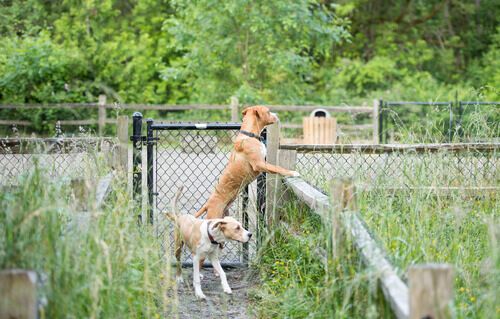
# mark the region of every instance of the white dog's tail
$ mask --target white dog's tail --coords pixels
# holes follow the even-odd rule
[[[181,194],[184,187],[185,186],[181,186],[176,195],[174,199],[173,206],[173,211],[174,215],[170,214],[169,212],[165,212],[166,215],[173,221],[177,220],[176,219],[175,215],[176,217],[179,213],[178,204],[178,199],[179,199]]]

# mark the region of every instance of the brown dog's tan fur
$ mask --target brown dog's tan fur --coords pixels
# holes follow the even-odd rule
[[[265,162],[265,147],[258,139],[239,133],[235,141],[234,148],[230,156],[228,165],[223,172],[218,182],[210,196],[207,202],[194,216],[199,218],[205,211],[207,212],[206,219],[221,218],[228,215],[227,207],[234,201],[240,190],[253,181],[259,174],[269,172],[269,173],[295,176],[299,176],[299,174]],[[244,110],[242,113],[244,117],[241,130],[249,132],[259,136],[261,131],[268,125],[272,124],[278,121],[277,115],[270,112],[268,108],[264,106],[254,106]]]

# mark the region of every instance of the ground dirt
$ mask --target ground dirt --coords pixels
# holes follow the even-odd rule
[[[255,269],[249,268],[225,269],[227,279],[233,293],[229,295],[223,292],[220,279],[214,272],[212,268],[203,268],[201,272],[204,277],[201,282],[202,290],[208,299],[201,301],[195,296],[192,284],[192,268],[183,268],[184,284],[179,284],[177,292],[178,296],[178,304],[177,309],[172,309],[175,317],[182,319],[201,318],[253,318],[257,316],[251,311],[252,299],[250,295],[250,290],[258,286],[258,276]]]

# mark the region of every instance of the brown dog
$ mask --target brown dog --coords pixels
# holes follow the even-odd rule
[[[194,216],[198,217],[207,211],[206,219],[221,218],[228,215],[228,206],[234,201],[240,190],[253,181],[261,173],[268,173],[296,176],[300,175],[296,172],[287,170],[282,168],[265,162],[266,150],[265,144],[259,138],[261,131],[268,125],[275,123],[279,120],[276,114],[270,112],[266,106],[255,106],[245,109],[242,113],[244,117],[240,132],[236,138],[234,148],[229,158],[229,162],[207,202]]]

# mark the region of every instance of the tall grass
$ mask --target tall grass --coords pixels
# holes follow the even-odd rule
[[[406,282],[408,267],[414,264],[429,263],[448,263],[454,267],[454,309],[457,318],[500,318],[500,204],[498,200],[500,183],[499,153],[489,154],[471,154],[456,157],[441,153],[416,155],[411,153],[388,156],[354,154],[345,156],[334,154],[300,156],[296,169],[312,183],[326,190],[332,177],[351,177],[357,186],[358,215],[366,224],[373,236],[387,253],[401,278]],[[364,267],[357,253],[347,241],[333,253],[331,243],[332,232],[328,225],[311,221],[314,215],[298,203],[283,200],[288,203],[282,213],[287,220],[287,226],[276,229],[262,251],[260,266],[263,285],[255,294],[261,305],[258,309],[260,317],[367,318],[393,317],[377,286],[377,273]],[[499,136],[499,123],[491,120],[499,112],[491,107],[475,108],[468,116],[468,125],[461,128],[468,141],[491,140]],[[405,127],[402,143],[415,143],[446,140],[446,136],[434,136],[437,127],[443,123],[431,116],[428,126],[415,130]],[[491,186],[497,188],[489,191],[473,190],[469,192],[455,191],[432,191],[421,186],[458,187]]]
[[[391,318],[392,315],[377,284],[377,274],[373,274],[371,270],[364,267],[359,254],[348,239],[334,251],[332,239],[332,225],[320,221],[318,217],[296,199],[289,200],[283,211],[287,220],[286,225],[275,230],[269,237],[261,251],[260,258],[256,264],[260,269],[262,285],[254,292],[257,316],[264,318]]]
[[[155,235],[149,227],[138,227],[136,213],[130,209],[128,192],[118,176],[108,200],[101,209],[77,213],[71,189],[63,178],[51,178],[37,166],[27,173],[17,176],[18,187],[0,190],[0,269],[19,268],[36,270],[39,279],[38,296],[41,318],[151,318],[160,313],[165,315],[169,310],[165,308],[164,299],[174,300],[172,286],[161,284],[171,282],[167,265],[161,263],[160,251]],[[103,170],[99,174],[108,173]]]

